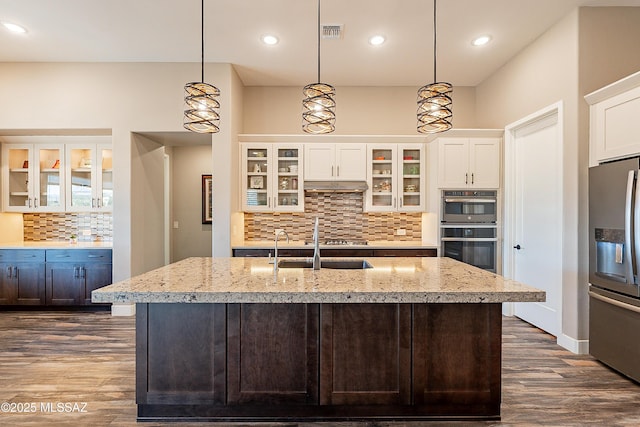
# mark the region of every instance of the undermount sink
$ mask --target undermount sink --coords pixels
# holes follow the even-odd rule
[[[372,264],[365,260],[359,259],[345,259],[343,260],[321,260],[321,268],[332,269],[364,269],[373,268]],[[313,268],[313,262],[311,259],[307,260],[289,260],[285,259],[278,262],[278,267],[283,268]]]

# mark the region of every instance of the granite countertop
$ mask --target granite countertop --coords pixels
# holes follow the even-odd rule
[[[112,242],[82,242],[72,243],[68,241],[28,241],[24,242],[16,242],[0,243],[0,249],[103,249],[101,248],[112,249]]]
[[[438,249],[437,244],[424,244],[420,241],[370,241],[365,245],[331,245],[321,244],[319,248],[342,249],[356,248],[371,249]],[[246,241],[241,244],[232,246],[233,250],[242,248],[251,249],[274,249],[274,240],[269,241]],[[289,241],[281,240],[277,243],[279,248],[299,249],[312,249],[314,245],[305,243],[305,241]]]
[[[449,258],[434,257],[426,258],[403,258],[363,258],[374,266],[370,269],[356,270],[281,268],[275,273],[267,258],[189,258],[99,289],[92,292],[92,302],[133,303],[391,303],[487,303],[545,301],[545,292]]]

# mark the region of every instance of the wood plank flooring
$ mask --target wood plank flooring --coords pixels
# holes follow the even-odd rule
[[[167,426],[167,423],[136,423],[134,317],[112,317],[106,312],[28,311],[0,311],[0,403],[8,402],[18,409],[18,405],[35,403],[35,413],[14,413],[0,412],[0,426]],[[589,356],[574,355],[555,344],[555,338],[516,318],[503,318],[503,383],[502,420],[498,422],[420,422],[262,423],[175,423],[179,426],[237,426],[374,427],[471,426],[640,426],[640,386],[604,366]]]

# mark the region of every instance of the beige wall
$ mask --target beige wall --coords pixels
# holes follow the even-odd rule
[[[202,200],[201,181],[202,175],[212,174],[212,148],[210,144],[205,146],[171,147],[171,183],[172,191],[171,214],[172,231],[171,248],[171,263],[193,256],[212,256],[212,224],[202,224],[201,213]],[[178,228],[173,228],[173,221],[178,221]]]
[[[640,69],[637,42],[640,38],[640,8],[580,8],[564,18],[485,81],[476,87],[476,114],[478,127],[500,128],[557,101],[562,101],[564,109],[563,194],[563,307],[562,330],[564,335],[575,340],[588,340],[588,178],[588,142],[589,122],[588,107],[582,96]]]
[[[580,258],[587,241],[583,227],[587,213],[579,210],[579,196],[582,184],[580,170],[586,166],[582,160],[588,151],[587,141],[580,140],[578,136],[578,10],[576,9],[556,24],[489,78],[476,87],[476,113],[479,127],[501,128],[561,100],[563,107],[563,137],[562,190],[564,203],[561,209],[563,213],[562,260],[563,275],[562,306],[562,331],[569,339],[578,340],[586,339],[587,307],[583,298],[587,284],[584,280],[585,260]]]
[[[200,71],[198,64],[178,63],[0,63],[0,130],[0,135],[44,133],[52,129],[61,134],[72,132],[90,134],[99,129],[111,134],[113,142],[115,195],[113,224],[114,230],[114,281],[130,277],[132,272],[140,272],[147,264],[142,253],[132,250],[132,237],[137,227],[144,227],[144,216],[133,213],[132,200],[140,196],[132,191],[132,132],[184,132],[182,125],[184,84],[199,77]],[[222,118],[232,117],[230,103],[234,71],[230,64],[206,64],[206,74],[209,82],[219,87],[222,93]],[[232,133],[230,121],[222,119],[222,132],[214,137],[214,141],[232,150],[236,139]],[[226,195],[220,197],[232,200],[228,177],[238,175],[231,170],[238,165],[229,152],[225,152],[226,176]]]
[[[133,134],[131,150],[131,194],[135,194],[131,201],[131,221],[137,225],[132,227],[131,242],[131,252],[137,256],[137,262],[132,267],[131,275],[137,275],[164,265],[164,239],[165,235],[164,218],[164,147],[157,143],[141,135]]]
[[[416,135],[417,87],[337,87],[336,92],[336,135]],[[302,134],[302,87],[246,87],[244,91],[244,124],[243,133],[290,134]],[[475,128],[475,89],[470,87],[455,87],[453,93],[453,125],[458,128]]]
[[[596,8],[586,7],[579,10],[580,25],[579,30],[579,98],[578,102],[579,126],[579,140],[583,149],[579,151],[579,179],[581,184],[579,191],[579,212],[584,213],[588,212],[588,155],[587,146],[589,139],[589,107],[583,97],[592,92],[640,70],[640,49],[638,45],[640,38],[640,7],[620,7]],[[582,260],[580,280],[582,284],[588,282],[588,220],[586,214],[581,216],[580,231],[582,238],[578,256]],[[588,334],[588,325],[586,321],[588,305],[588,294],[582,290],[578,295],[578,306],[583,309],[582,335]]]

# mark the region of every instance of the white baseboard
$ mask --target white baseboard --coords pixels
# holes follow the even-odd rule
[[[569,336],[562,334],[557,337],[557,344],[570,351],[576,354],[589,354],[589,340],[578,340]]]
[[[111,312],[112,316],[131,316],[135,315],[135,304],[112,304],[111,308]]]

